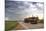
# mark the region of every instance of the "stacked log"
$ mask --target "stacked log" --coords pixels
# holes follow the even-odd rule
[[[25,18],[24,21],[25,23],[29,23],[30,22],[32,24],[37,24],[38,18],[39,17],[28,17],[30,18]]]

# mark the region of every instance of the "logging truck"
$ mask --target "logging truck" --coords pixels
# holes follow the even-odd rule
[[[31,17],[27,18],[24,18],[24,22],[26,23],[37,24],[38,19],[39,21],[38,17]]]

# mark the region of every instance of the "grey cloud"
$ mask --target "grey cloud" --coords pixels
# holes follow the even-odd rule
[[[5,10],[5,15],[6,15],[6,17],[10,18],[10,19],[19,19],[20,20],[20,19],[23,19],[25,16],[28,16],[34,14],[35,12],[38,13],[38,14],[41,13],[42,14],[44,12],[42,11],[43,9],[41,9],[41,7],[38,6],[37,4],[37,2],[29,2],[27,1],[26,3],[25,1],[8,1],[6,2],[6,7],[5,8],[7,9]],[[39,10],[38,9],[40,9],[41,11],[39,12]],[[40,4],[42,4],[41,2]],[[32,7],[31,4],[32,4]],[[37,6],[36,5],[37,5]],[[43,7],[42,7],[43,8]]]

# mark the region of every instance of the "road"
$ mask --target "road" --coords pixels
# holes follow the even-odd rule
[[[41,23],[35,24],[26,23],[22,22],[18,22],[19,24],[16,29],[15,27],[13,30],[16,30],[14,29],[19,30],[31,29],[37,29],[44,28],[44,24]]]
[[[45,25],[41,23],[35,24],[26,23],[22,22],[17,22],[24,27],[26,29],[37,29],[45,27],[43,26]]]
[[[22,30],[33,29],[39,29],[44,28],[44,24],[41,23],[35,24],[26,23],[22,22],[17,22],[19,23],[18,27],[19,26],[18,28],[14,28],[13,30]]]

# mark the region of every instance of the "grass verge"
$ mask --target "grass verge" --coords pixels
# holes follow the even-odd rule
[[[16,27],[17,22],[15,21],[5,21],[5,31],[11,30],[15,27]]]

